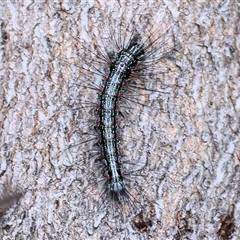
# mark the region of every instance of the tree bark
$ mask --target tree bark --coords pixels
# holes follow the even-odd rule
[[[22,193],[20,200],[12,204],[10,209],[5,212],[0,221],[0,239],[237,239],[240,234],[239,168],[240,158],[239,130],[240,126],[240,88],[239,67],[240,35],[239,6],[235,0],[221,1],[182,1],[175,3],[171,1],[107,1],[19,1],[9,0],[0,3],[0,20],[1,24],[0,43],[0,144],[1,148],[0,163],[0,180],[3,196],[5,183],[11,184],[12,192],[17,189],[18,194]],[[92,141],[86,142],[85,136],[91,137],[92,132],[86,135],[92,125],[91,120],[95,120],[93,108],[85,108],[82,103],[90,100],[96,103],[97,93],[91,89],[100,84],[102,78],[87,68],[100,66],[99,54],[94,46],[99,45],[103,51],[108,50],[109,34],[118,33],[119,24],[127,23],[136,19],[134,25],[143,31],[158,22],[160,35],[172,23],[175,45],[174,60],[166,60],[175,63],[174,71],[166,72],[157,77],[158,81],[146,76],[147,80],[163,89],[169,89],[169,93],[150,92],[142,105],[132,102],[124,117],[120,119],[121,133],[122,137],[121,148],[128,161],[133,163],[134,170],[140,168],[140,176],[132,176],[131,194],[142,203],[133,211],[119,213],[118,206],[111,205],[107,211],[98,210],[110,199],[102,197],[98,187],[102,175],[94,165],[91,150],[95,149]],[[162,11],[171,20],[161,24]],[[158,74],[157,69],[153,68],[153,74]]]

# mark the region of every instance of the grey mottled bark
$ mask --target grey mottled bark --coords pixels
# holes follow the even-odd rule
[[[25,195],[1,217],[0,239],[237,239],[240,234],[239,170],[240,153],[239,134],[240,88],[239,67],[240,35],[239,6],[235,0],[223,1],[151,1],[147,3],[137,1],[34,1],[5,1],[0,2],[0,19],[1,23],[0,44],[0,148],[0,183],[10,182],[13,188],[21,188]],[[105,33],[99,24],[106,20],[105,28],[117,28],[120,20],[128,22],[133,14],[140,13],[147,18],[141,18],[136,23],[140,28],[147,19],[156,21],[160,11],[166,11],[172,19],[176,43],[182,47],[177,56],[178,71],[162,74],[160,82],[152,82],[165,89],[170,89],[170,94],[160,93],[144,101],[148,107],[137,107],[121,121],[123,127],[123,150],[129,160],[144,166],[140,177],[136,178],[138,193],[131,193],[139,199],[144,207],[142,214],[128,213],[124,220],[121,215],[114,216],[113,210],[109,210],[110,214],[96,214],[96,206],[100,204],[98,188],[91,181],[88,150],[90,145],[78,144],[82,139],[82,127],[90,123],[83,123],[82,119],[94,119],[93,113],[85,109],[73,110],[85,99],[94,99],[93,92],[86,88],[86,80],[92,78],[92,72],[83,71],[85,58],[92,58],[93,64],[97,64],[95,56],[87,51],[104,39]]]

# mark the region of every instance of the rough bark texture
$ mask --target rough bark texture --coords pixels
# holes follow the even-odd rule
[[[139,2],[139,0],[123,1],[24,1],[5,0],[0,2],[0,54],[1,58],[0,67],[0,184],[10,183],[13,189],[20,189],[25,194],[0,219],[0,239],[215,239],[240,239],[240,192],[239,188],[240,176],[240,144],[239,140],[240,120],[240,83],[239,70],[240,33],[239,6],[235,0],[221,1],[154,1]],[[89,50],[95,44],[100,45],[105,32],[99,26],[100,21],[112,22],[111,28],[116,28],[120,18],[128,22],[135,13],[142,13],[151,21],[160,10],[168,12],[173,20],[176,40],[182,47],[176,64],[181,74],[164,73],[160,85],[172,90],[169,94],[158,94],[158,98],[148,98],[148,108],[133,108],[131,116],[137,116],[131,121],[127,117],[122,120],[124,141],[123,150],[130,161],[143,163],[145,165],[136,181],[141,188],[136,195],[145,209],[139,214],[132,212],[123,217],[109,210],[109,214],[95,210],[100,203],[99,194],[88,173],[90,157],[87,152],[90,147],[85,144],[73,145],[82,141],[82,119],[94,118],[93,114],[84,109],[72,110],[84,99],[95,99],[83,80],[92,77],[92,72],[82,71],[85,56],[89,58]],[[93,54],[93,66],[97,62]]]

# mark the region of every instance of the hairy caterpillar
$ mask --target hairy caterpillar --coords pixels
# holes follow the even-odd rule
[[[130,102],[140,106],[140,108],[145,107],[145,103],[140,98],[153,93],[169,93],[169,88],[161,89],[159,85],[165,86],[160,82],[161,74],[170,70],[163,62],[170,59],[170,54],[175,48],[173,29],[173,24],[161,23],[164,30],[160,32],[159,23],[150,27],[148,21],[145,22],[146,31],[146,36],[143,36],[142,30],[137,28],[136,20],[131,19],[130,24],[119,23],[120,27],[109,32],[102,26],[99,27],[108,37],[99,40],[98,44],[92,46],[86,46],[85,40],[83,44],[76,38],[80,49],[85,52],[84,60],[75,65],[82,71],[84,78],[80,77],[75,85],[78,88],[85,86],[91,94],[78,96],[78,105],[75,109],[80,116],[79,127],[82,133],[81,138],[85,140],[76,143],[82,146],[93,141],[97,149],[92,146],[91,151],[96,150],[97,154],[93,157],[98,166],[102,166],[103,178],[99,179],[98,173],[100,169],[96,168],[91,173],[85,175],[91,175],[98,184],[103,184],[100,197],[102,200],[105,196],[105,203],[109,202],[106,195],[110,196],[117,204],[134,206],[135,197],[132,193],[131,182],[129,178],[133,179],[135,170],[134,164],[129,161],[127,165],[132,167],[133,170],[125,170],[126,165],[122,159],[123,158],[121,125],[122,121],[119,121],[119,116],[124,115],[131,110]],[[92,108],[93,123],[90,125],[91,120],[85,120],[84,114]],[[149,85],[145,79],[155,78],[159,79],[155,87],[150,81]],[[87,151],[84,161],[89,162],[90,158]],[[99,32],[92,34],[92,39]],[[89,133],[94,130],[93,137]],[[135,18],[143,17],[141,14]],[[123,105],[125,105],[125,110],[123,110]]]

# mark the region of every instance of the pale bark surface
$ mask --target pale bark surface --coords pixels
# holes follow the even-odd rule
[[[0,224],[0,239],[177,239],[240,239],[240,167],[240,144],[239,140],[240,120],[240,71],[239,66],[240,34],[239,6],[235,0],[223,1],[162,1],[107,1],[25,1],[3,0],[0,4],[0,153],[0,181],[3,192],[6,181],[15,190],[24,192],[21,199],[16,203],[2,216]],[[135,167],[142,168],[141,176],[137,177],[137,192],[131,191],[141,201],[146,227],[139,229],[136,225],[135,213],[126,214],[124,219],[121,215],[113,215],[114,209],[109,209],[109,214],[95,210],[100,204],[98,186],[94,184],[90,175],[91,156],[88,151],[92,144],[80,144],[84,126],[93,124],[82,119],[94,119],[94,112],[81,108],[81,101],[97,99],[85,81],[94,77],[92,72],[82,70],[87,58],[92,58],[92,65],[98,67],[96,56],[89,54],[94,45],[101,45],[104,40],[104,31],[99,24],[102,20],[106,28],[117,28],[119,21],[130,21],[133,14],[140,13],[147,16],[134,23],[140,27],[152,19],[156,22],[161,11],[167,11],[174,24],[174,36],[179,50],[176,63],[177,72],[163,74],[157,85],[164,89],[170,89],[169,93],[155,93],[144,100],[147,107],[142,106],[134,107],[136,103],[131,103],[131,114],[127,114],[121,121],[124,140],[122,148],[129,162],[138,163]]]

